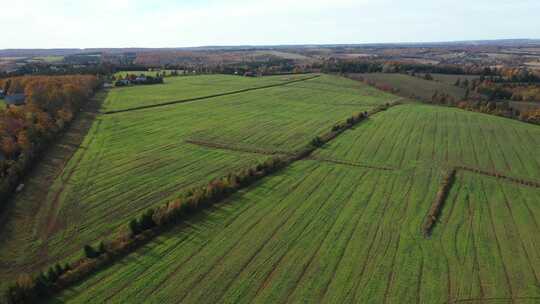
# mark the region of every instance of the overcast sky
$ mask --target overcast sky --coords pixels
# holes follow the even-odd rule
[[[176,0],[81,0],[77,1],[59,0],[1,0],[2,5],[0,49],[11,48],[82,48],[105,47],[175,47],[217,45],[331,44],[345,43],[416,42],[524,38],[540,38],[540,0],[326,0]]]

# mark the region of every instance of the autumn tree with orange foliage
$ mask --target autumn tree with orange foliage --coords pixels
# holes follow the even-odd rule
[[[0,202],[4,202],[18,184],[20,179],[29,168],[33,159],[46,146],[47,142],[60,132],[65,126],[71,122],[84,101],[89,99],[98,87],[99,81],[96,76],[84,75],[75,75],[71,76],[24,76],[0,80],[0,87],[7,89],[7,94],[25,94],[25,106],[11,106],[0,110]],[[0,211],[4,206],[0,205]]]

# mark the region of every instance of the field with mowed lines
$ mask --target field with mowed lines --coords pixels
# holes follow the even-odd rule
[[[181,76],[164,78],[164,84],[152,85],[144,85],[114,88],[110,93],[103,106],[103,111],[115,111],[144,106],[148,106],[167,102],[176,101],[232,92],[240,90],[256,88],[271,85],[284,84],[288,82],[313,77],[313,75],[293,75],[279,76],[257,77],[245,77],[225,75],[199,75],[195,76]]]
[[[540,271],[540,228],[538,224],[540,188],[460,169],[432,234],[428,239],[421,232],[422,223],[433,201],[446,168],[460,166],[500,172],[508,176],[540,181],[538,156],[540,128],[502,118],[448,108],[408,104],[379,113],[317,151],[310,159],[297,162],[283,171],[235,195],[224,203],[201,214],[56,298],[53,302],[86,303],[102,302],[121,303],[155,302],[180,303],[441,303],[537,303],[540,298],[539,279]]]
[[[193,186],[204,185],[214,178],[252,166],[270,156],[216,149],[193,143],[189,141],[217,141],[242,149],[254,147],[268,151],[294,151],[308,142],[317,134],[327,132],[334,123],[342,121],[354,114],[396,98],[351,80],[332,76],[322,76],[317,78],[276,87],[156,108],[97,116],[82,143],[65,164],[59,163],[61,171],[53,176],[50,188],[37,191],[30,187],[14,199],[12,206],[6,213],[0,234],[0,259],[1,263],[0,276],[3,286],[21,272],[28,272],[79,256],[83,245],[96,242],[126,227],[131,218],[152,206],[157,206],[169,201]],[[129,90],[147,89],[157,94],[153,86],[126,88],[126,95],[132,94]],[[207,80],[202,76],[189,78],[192,82],[199,78],[202,87]],[[244,79],[234,76],[215,76],[236,79]],[[261,85],[268,82],[265,78],[261,78]],[[39,180],[42,176],[32,177]]]

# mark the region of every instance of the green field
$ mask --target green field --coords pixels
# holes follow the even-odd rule
[[[351,80],[330,76],[322,76],[315,79],[283,86],[175,105],[110,115],[98,115],[80,147],[70,159],[57,163],[60,173],[37,175],[35,184],[51,178],[51,185],[48,189],[29,187],[15,199],[12,210],[8,210],[0,237],[0,260],[2,264],[0,278],[4,284],[17,273],[46,266],[59,260],[79,256],[83,245],[113,234],[131,218],[147,208],[165,203],[190,187],[205,184],[212,179],[259,162],[268,156],[208,149],[184,142],[189,139],[212,140],[239,145],[293,151],[306,144],[317,134],[327,132],[335,122],[343,121],[354,113],[367,110],[376,105],[396,98]],[[156,85],[125,89],[126,95],[130,95],[132,90],[144,89],[156,93]],[[262,78],[253,80],[253,85],[258,86],[273,81]],[[208,77],[189,77],[192,82],[199,80],[202,88]],[[214,76],[237,80],[243,84],[244,79],[233,76]]]
[[[271,76],[258,78],[222,75],[197,75],[199,76],[179,77],[172,77],[164,79],[165,84],[129,87],[121,87],[112,89],[105,103],[103,109],[105,111],[118,110],[167,102],[201,97],[240,90],[250,88],[254,88],[269,85],[282,83],[293,80],[311,77],[304,75]]]
[[[421,229],[446,170],[460,165],[525,180],[540,181],[540,127],[508,119],[451,108],[407,103],[376,114],[344,133],[306,158],[230,197],[224,202],[193,217],[138,250],[55,297],[50,303],[455,303],[537,303],[540,298],[540,188],[460,169],[430,238],[424,236]],[[122,109],[275,84],[283,85],[184,103],[113,114],[98,114],[84,132],[84,124],[65,136],[80,140],[62,142],[57,148],[71,147],[71,153],[54,150],[43,166],[38,167],[24,191],[18,195],[2,220],[0,235],[0,288],[20,272],[29,272],[80,256],[84,244],[95,244],[127,228],[127,221],[148,208],[164,204],[191,187],[206,184],[209,180],[259,163],[269,155],[238,151],[295,151],[352,115],[398,98],[350,79],[327,75],[287,85],[288,76],[252,78],[219,75],[169,78],[167,84],[113,89],[105,100],[105,109]],[[223,144],[220,149],[192,144],[187,140]],[[401,75],[387,74],[400,84]]]
[[[453,85],[453,83],[447,83],[447,81],[431,81],[425,80],[419,77],[415,77],[404,74],[390,73],[367,73],[365,74],[351,74],[348,76],[356,80],[360,77],[373,81],[379,85],[386,85],[399,90],[399,95],[410,97],[410,96],[414,96],[423,100],[431,100],[431,99],[435,92],[448,94],[459,101],[465,96],[465,89]]]
[[[65,293],[52,302],[94,303],[98,302],[121,303],[157,302],[194,303],[451,303],[456,300],[477,303],[477,299],[497,299],[497,303],[536,303],[540,297],[537,278],[540,274],[540,238],[538,222],[540,189],[523,186],[498,179],[460,171],[439,222],[429,240],[422,236],[421,225],[434,198],[445,168],[458,164],[481,167],[486,170],[499,170],[511,175],[540,180],[540,159],[538,153],[540,128],[501,118],[447,108],[411,104],[396,107],[375,116],[354,129],[346,132],[314,155],[312,160],[304,160],[234,196],[225,203],[200,215]],[[393,171],[360,168],[358,164],[394,167]],[[351,165],[333,164],[332,160],[351,161]]]

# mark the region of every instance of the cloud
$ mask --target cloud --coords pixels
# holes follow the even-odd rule
[[[66,0],[18,0],[4,4],[5,13],[1,20],[4,30],[4,39],[0,40],[0,48],[104,47],[172,47],[206,45],[344,43],[464,40],[470,39],[525,37],[540,38],[540,21],[535,12],[540,11],[540,1],[477,0],[473,2],[462,0],[443,0],[437,1],[419,0],[401,1],[379,0],[299,0],[295,1],[281,0],[220,0],[186,1],[162,0],[157,1],[119,0],[70,1]]]

